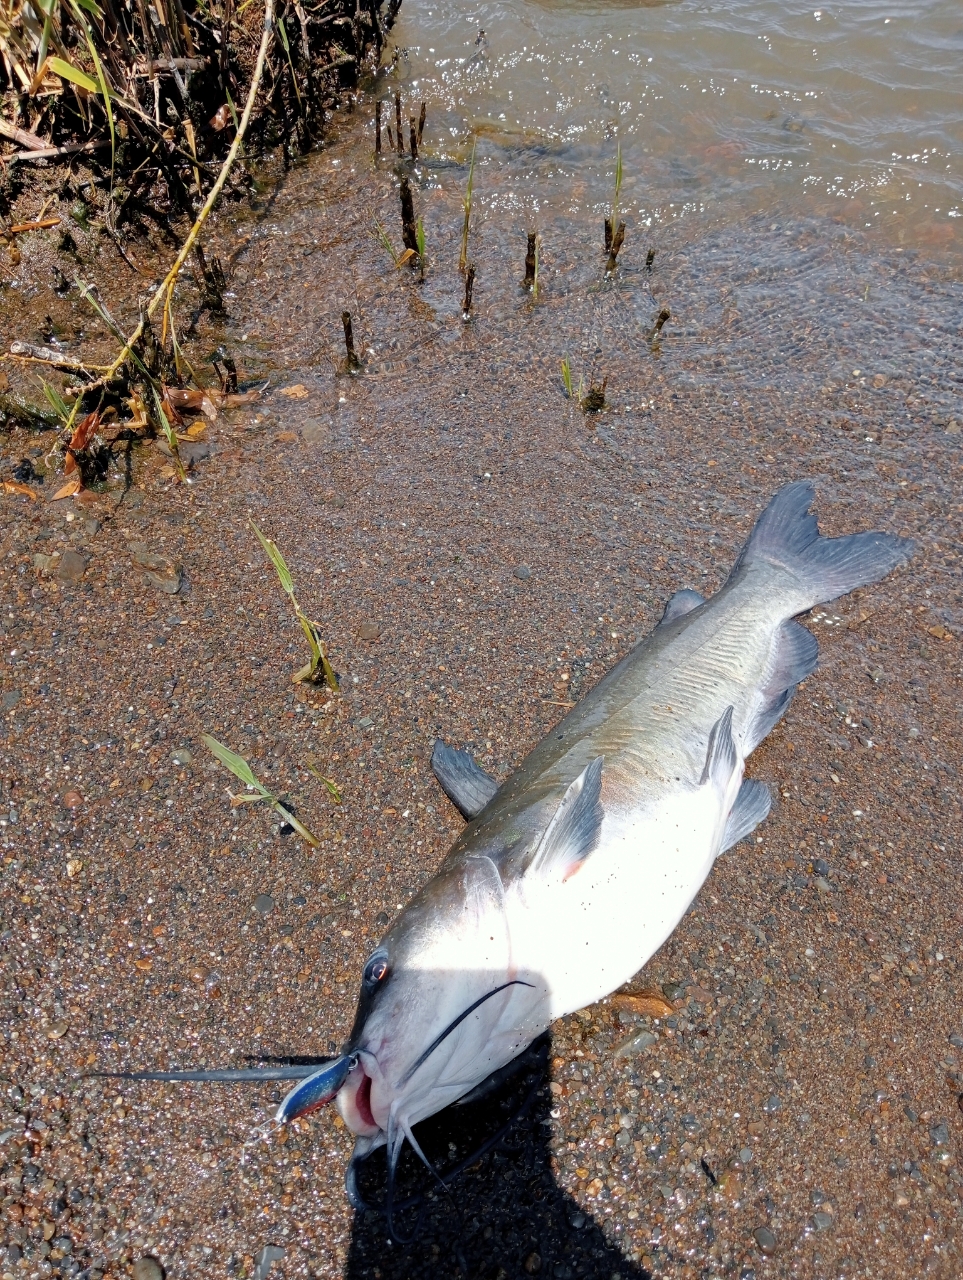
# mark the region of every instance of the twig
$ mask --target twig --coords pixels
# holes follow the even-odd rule
[[[10,347],[10,357],[47,364],[59,369],[70,372],[89,373],[91,368],[102,369],[109,366],[91,366],[82,361],[65,355],[53,348],[14,340]]]
[[[31,150],[16,152],[10,157],[11,161],[32,162],[50,159],[56,159],[75,154],[88,153],[109,145],[108,141],[94,141],[83,143],[68,143],[58,147],[50,147],[46,146],[41,150]]]
[[[33,151],[47,150],[50,144],[36,135],[13,125],[4,119],[0,117],[0,135]]]

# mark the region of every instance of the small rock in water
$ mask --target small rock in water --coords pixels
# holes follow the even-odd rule
[[[134,1280],[164,1280],[164,1270],[159,1262],[151,1256],[145,1256],[136,1260],[133,1264],[131,1273]]]
[[[87,558],[77,551],[67,550],[63,554],[56,571],[57,578],[62,582],[77,583],[82,580],[86,572],[88,564]]]
[[[775,1251],[777,1242],[775,1237],[771,1230],[764,1226],[760,1226],[753,1231],[753,1235],[760,1252],[766,1256],[772,1255]]]
[[[646,1029],[624,1040],[616,1049],[614,1057],[618,1058],[630,1056],[641,1052],[657,1042],[658,1038],[655,1034]]]
[[[257,1252],[254,1259],[254,1270],[252,1274],[252,1280],[266,1280],[274,1262],[283,1260],[286,1255],[286,1251],[283,1247],[274,1245],[266,1245]]]
[[[963,429],[957,421],[956,419],[952,419],[946,424],[945,433],[951,435],[960,434]]]
[[[764,1104],[763,1109],[767,1114],[772,1114],[780,1111],[782,1105],[780,1099],[775,1095],[771,1095]]]
[[[268,915],[273,909],[275,904],[273,898],[267,894],[259,894],[254,901],[254,910],[262,915]]]
[[[665,996],[668,1001],[674,1001],[680,999],[684,994],[684,989],[679,983],[673,982],[667,982],[662,985],[662,990]]]
[[[818,1211],[813,1216],[813,1223],[816,1230],[821,1232],[829,1229],[833,1225],[833,1220],[832,1216],[824,1211]]]

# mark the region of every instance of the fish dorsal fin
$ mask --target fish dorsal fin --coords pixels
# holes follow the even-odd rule
[[[772,799],[769,789],[763,782],[747,780],[742,783],[724,830],[720,851],[725,852],[750,834],[760,822],[767,817],[771,807]]]
[[[733,706],[726,709],[710,731],[705,765],[700,780],[700,785],[712,782],[725,786],[736,767],[737,757],[732,732]]]
[[[498,783],[480,767],[469,752],[452,748],[438,738],[434,745],[431,760],[431,767],[443,790],[466,819],[473,819],[483,810],[498,790]]]
[[[603,756],[595,758],[569,786],[536,847],[527,875],[539,878],[553,878],[558,874],[563,881],[575,873],[598,845],[604,814],[600,796],[601,790]]]
[[[669,624],[686,615],[705,603],[705,597],[695,590],[689,589],[683,589],[673,594],[667,603],[663,614],[657,626],[661,627]]]

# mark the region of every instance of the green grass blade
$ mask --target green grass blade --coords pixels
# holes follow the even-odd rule
[[[231,772],[238,780],[260,792],[265,798],[270,794],[256,778],[250,766],[246,760],[232,751],[210,735],[204,733],[202,737],[204,743],[221,764]]]
[[[70,417],[70,411],[57,390],[43,379],[41,379],[43,390],[46,398],[63,423],[66,423]]]
[[[57,56],[51,56],[48,61],[48,67],[57,75],[82,88],[91,93],[99,93],[99,86],[96,80],[72,64]]]
[[[561,372],[566,394],[569,399],[573,399],[573,387],[570,362],[567,357],[561,360]]]
[[[284,590],[293,601],[294,597],[293,579],[283,557],[275,543],[263,534],[252,519],[251,525],[266,554],[274,567]]]

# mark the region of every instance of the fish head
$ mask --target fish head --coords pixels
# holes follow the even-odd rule
[[[526,1011],[537,1004],[545,983],[513,966],[501,879],[491,858],[471,857],[440,873],[411,901],[364,963],[354,1024],[341,1060],[343,1075],[336,1092],[336,1105],[346,1124],[358,1137],[378,1143],[400,1128],[410,1134],[410,1126],[454,1102],[519,1053],[544,1027],[533,1022]],[[284,1119],[303,1113],[293,1091]]]

